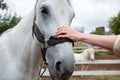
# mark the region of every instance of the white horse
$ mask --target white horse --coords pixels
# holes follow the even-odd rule
[[[94,54],[95,56],[95,49],[93,48],[87,48],[89,49],[85,49],[82,53],[78,54],[74,53],[75,61],[80,61],[78,62],[85,61],[89,60],[94,61],[95,57]],[[87,70],[89,65],[85,64],[82,64],[81,67],[81,71],[83,71]],[[87,77],[83,75],[82,75],[81,77]]]
[[[90,60],[94,60],[95,59],[94,54],[95,56],[95,50],[92,48],[87,48],[89,49],[85,49],[82,53],[78,54],[74,53],[75,61],[79,61]]]
[[[50,37],[56,34],[57,27],[63,25],[65,25],[70,26],[73,16],[73,10],[70,4],[69,0],[38,0],[35,8],[31,13],[20,21],[20,23],[13,28],[7,32],[3,33],[0,38],[0,80],[36,80],[38,76],[39,66],[41,59],[41,48],[45,48],[43,47],[43,43],[38,40],[39,38],[39,36],[42,40],[43,38],[40,37],[42,36],[38,34],[40,30],[44,38],[44,42],[45,41],[48,41]],[[72,49],[72,43],[70,42],[62,42],[64,43],[60,43],[53,46],[49,46],[46,51],[46,57],[48,61],[48,66],[52,80],[67,80],[71,75],[74,70],[74,66],[75,60],[74,62],[74,57]],[[37,25],[38,31],[38,32],[35,32],[33,29],[33,25]],[[36,34],[37,36],[37,37],[35,36]],[[35,24],[32,23],[34,22]]]

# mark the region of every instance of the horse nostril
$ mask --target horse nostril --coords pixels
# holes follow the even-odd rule
[[[56,69],[56,70],[60,72],[61,62],[59,61],[57,62],[56,63],[55,67]]]

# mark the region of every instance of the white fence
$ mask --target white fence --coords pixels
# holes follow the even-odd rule
[[[74,71],[73,75],[75,76],[84,75],[120,75],[120,70],[93,70],[89,71],[85,70],[86,71]],[[120,65],[120,60],[96,60],[92,61],[80,61],[76,62],[76,64],[87,65],[95,64],[99,65],[103,64],[107,64],[111,65],[112,64],[116,64]]]
[[[96,70],[86,71],[88,70],[82,71],[84,70],[80,71],[81,70],[77,71],[74,71],[72,76],[81,76],[85,75],[83,76],[97,75],[120,75],[120,70]],[[76,64],[79,65],[85,65],[98,64],[120,64],[120,60],[96,60],[92,61],[76,61]],[[44,76],[50,76],[48,70],[44,73],[43,77]]]
[[[72,76],[84,76],[97,75],[120,75],[120,69],[118,70],[91,70],[84,69],[80,70],[74,71]],[[86,67],[88,65],[95,65],[93,64],[99,65],[103,65],[101,64],[107,65],[107,64],[111,65],[115,64],[120,65],[120,59],[116,59],[112,60],[98,60],[90,61],[92,60],[84,61],[76,61],[76,63],[74,64]],[[74,50],[77,48],[80,53],[81,51],[87,48],[85,47],[75,47]],[[50,76],[48,70],[44,73],[43,77],[44,76]],[[101,50],[97,49],[96,51],[105,52],[109,52],[109,50]],[[82,48],[81,49],[81,50],[78,49]]]
[[[85,47],[74,47],[73,49],[75,53],[80,53],[84,51],[84,50],[89,48]],[[96,53],[97,52],[102,53],[111,52],[109,50],[105,49],[99,49],[98,47],[94,47]]]

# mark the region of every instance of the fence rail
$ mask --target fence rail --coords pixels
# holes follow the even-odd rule
[[[83,76],[97,75],[120,75],[120,70],[96,70],[86,71],[82,71],[78,70],[80,71],[74,71],[72,76],[80,76],[85,75]],[[95,64],[120,64],[120,60],[95,60],[93,61],[76,61],[76,63],[74,64],[79,65],[83,65],[90,64],[88,65]],[[43,77],[44,76],[50,76],[48,70],[44,73]]]
[[[92,60],[84,61],[76,61],[75,65],[76,64],[120,64],[120,60],[116,59],[111,60],[113,59],[109,60],[98,60],[90,61]]]
[[[95,52],[100,52],[102,55],[104,51],[105,54],[107,52],[111,52],[108,50],[95,50]],[[85,50],[74,50],[75,53],[80,53],[84,51]]]
[[[92,70],[88,71],[87,70],[83,71],[74,71],[73,76],[87,75],[120,75],[120,70]],[[112,60],[101,60],[87,61],[76,61],[76,64],[87,65],[95,64],[99,65],[103,64],[107,64],[111,65],[116,64],[120,65],[120,60],[116,59]]]
[[[103,70],[100,70],[96,71],[74,71],[73,76],[81,76],[82,75],[86,76],[97,75],[120,75],[120,71],[114,70],[109,71],[105,70],[107,71]]]
[[[80,53],[84,51],[84,50],[89,48],[85,47],[73,47],[74,52],[76,53]],[[103,53],[110,52],[110,50],[104,49],[99,49],[94,47],[96,53],[97,52]]]

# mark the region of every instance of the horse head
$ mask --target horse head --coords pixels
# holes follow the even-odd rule
[[[36,26],[37,24],[38,29],[39,29],[41,34],[43,35],[44,39],[43,41],[49,41],[50,37],[56,34],[56,31],[58,27],[59,26],[63,25],[70,26],[70,24],[74,16],[74,13],[70,3],[69,0],[38,0],[36,4],[35,11],[34,22]],[[46,52],[45,50],[46,54],[45,54],[48,61],[48,66],[50,74],[53,80],[66,80],[70,77],[74,70],[74,62],[75,64],[74,58],[72,46],[72,43],[70,41],[67,41],[47,47]],[[39,34],[36,33],[36,34],[39,38]]]

